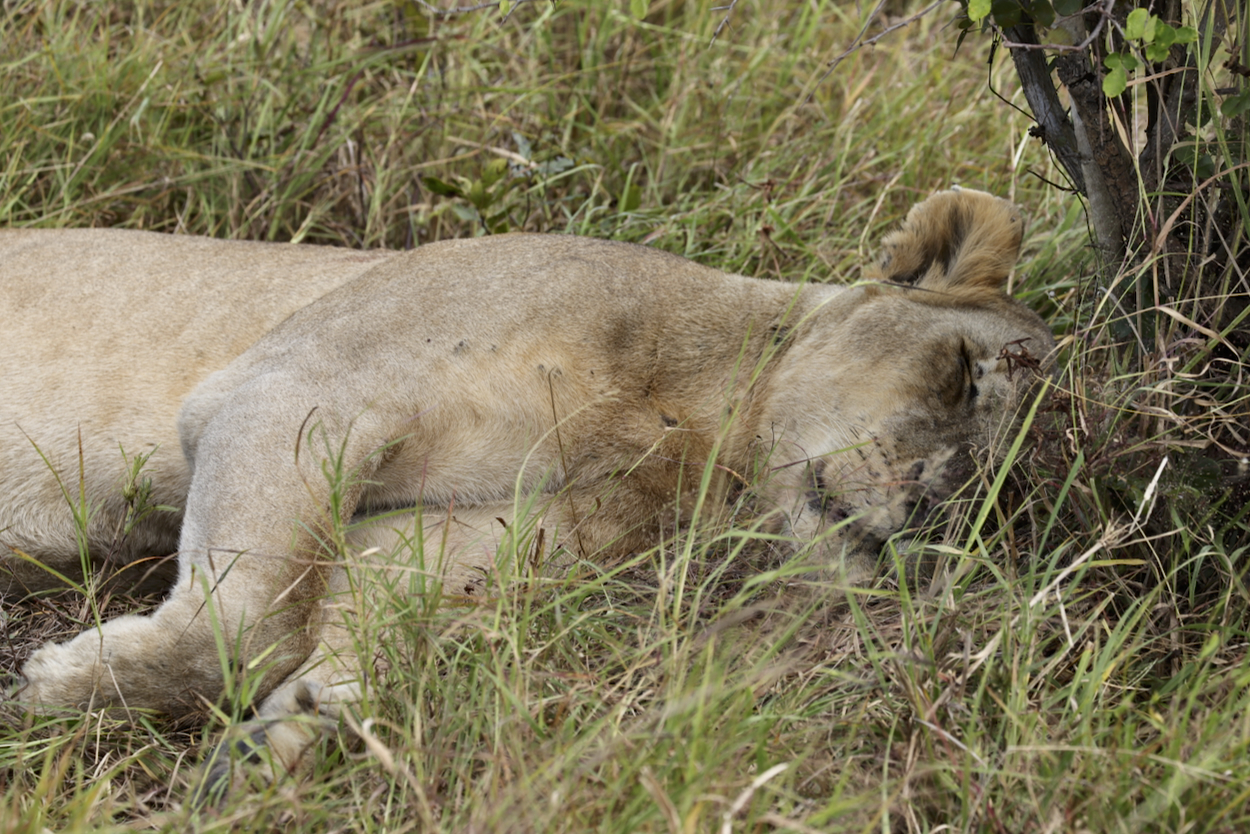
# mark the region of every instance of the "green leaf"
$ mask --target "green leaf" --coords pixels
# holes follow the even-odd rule
[[[1166,23],[1159,21],[1154,34],[1153,42],[1147,47],[1146,54],[1147,59],[1153,62],[1163,61],[1167,57],[1170,47],[1176,39],[1176,30]]]
[[[639,207],[641,203],[641,187],[629,182],[623,190],[619,200],[619,209],[622,213],[626,213],[636,211]]]
[[[1029,5],[1029,13],[1036,25],[1043,28],[1048,28],[1052,26],[1055,19],[1055,13],[1050,0],[1033,0]]]
[[[1139,40],[1143,39],[1147,23],[1150,19],[1150,14],[1146,9],[1138,8],[1130,12],[1126,19],[1125,28],[1125,37],[1130,40]]]
[[[1000,28],[1006,28],[1018,25],[1022,19],[1023,10],[1021,6],[1021,0],[992,0],[991,5],[994,21]]]
[[[968,17],[974,22],[980,22],[988,15],[991,9],[991,0],[969,0],[968,5]]]
[[[512,137],[517,146],[519,155],[526,160],[531,160],[533,155],[532,145],[526,137],[518,132],[512,131]]]
[[[467,199],[480,211],[484,211],[487,206],[492,202],[491,195],[486,191],[486,187],[481,180],[475,180],[471,184],[466,195]]]
[[[1076,14],[1083,8],[1084,4],[1083,0],[1054,0],[1053,6],[1056,13],[1063,16],[1070,16]]]
[[[1138,61],[1131,53],[1110,53],[1104,57],[1104,65],[1111,70],[1120,69],[1126,72],[1134,70],[1138,67]]]
[[[1104,57],[1104,65],[1111,70],[1120,69],[1126,71],[1132,71],[1138,67],[1138,61],[1132,54],[1126,53],[1110,53]]]
[[[571,158],[560,155],[539,163],[535,170],[541,177],[550,177],[561,173],[573,167],[575,163]]]
[[[502,211],[485,220],[486,225],[491,234],[504,234],[511,230],[506,211]]]
[[[1246,113],[1250,108],[1250,87],[1237,94],[1229,97],[1224,100],[1221,105],[1221,112],[1225,117],[1230,118]]]
[[[1170,51],[1168,46],[1158,42],[1150,44],[1146,49],[1145,53],[1147,60],[1156,63],[1164,61],[1167,57]]]
[[[506,16],[510,13],[512,5],[511,0],[499,0],[498,5],[498,9],[502,16]]]
[[[1198,32],[1194,27],[1186,26],[1182,26],[1175,30],[1175,43],[1185,44],[1195,42],[1198,38]]]
[[[480,219],[480,214],[474,207],[460,203],[451,204],[452,213],[459,219],[464,222],[475,222]]]
[[[649,0],[630,0],[630,12],[635,18],[642,19],[647,15],[649,8]]]
[[[1116,97],[1123,93],[1127,87],[1127,73],[1123,66],[1117,65],[1108,72],[1104,78],[1103,83],[1103,93],[1108,97]],[[1108,59],[1113,56],[1107,56]]]
[[[1204,180],[1213,175],[1215,170],[1214,161],[1210,155],[1202,152],[1200,145],[1196,142],[1176,145],[1172,152],[1173,158],[1190,167],[1198,179]]]
[[[422,182],[425,187],[432,192],[441,196],[458,197],[462,196],[461,190],[457,187],[431,176],[422,177]]]
[[[492,186],[505,176],[508,171],[508,164],[507,160],[500,158],[492,159],[484,168],[482,178],[484,185],[488,188]]]
[[[1208,154],[1202,154],[1198,158],[1194,167],[1195,175],[1201,180],[1207,180],[1214,176],[1217,170],[1215,162],[1212,156]]]

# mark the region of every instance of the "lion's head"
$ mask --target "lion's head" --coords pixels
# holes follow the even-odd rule
[[[823,561],[845,565],[848,580],[863,577],[881,542],[905,526],[919,505],[930,506],[958,489],[974,471],[976,461],[1001,458],[1054,362],[1055,341],[1041,317],[1005,293],[1005,286],[1020,249],[1024,222],[1016,208],[1004,200],[969,189],[938,193],[912,209],[901,228],[885,238],[877,266],[855,287],[831,293],[796,329],[778,369],[773,407],[783,440],[770,459],[772,474],[768,488],[797,540],[814,541]],[[812,397],[812,390],[837,392],[829,398]]]

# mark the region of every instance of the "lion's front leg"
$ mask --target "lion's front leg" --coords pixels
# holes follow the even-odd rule
[[[38,709],[111,707],[156,710],[174,716],[200,712],[222,694],[225,674],[260,674],[254,688],[264,692],[274,687],[311,652],[316,635],[308,628],[316,597],[324,592],[324,567],[316,563],[292,564],[289,557],[255,553],[215,552],[202,564],[197,560],[183,566],[182,576],[167,600],[151,614],[121,616],[86,631],[66,643],[46,645],[32,655],[23,668],[17,699]]]
[[[156,710],[176,716],[200,711],[220,695],[226,669],[245,670],[247,658],[264,657],[258,689],[265,691],[274,687],[311,651],[315,635],[309,628],[313,592],[304,589],[304,599],[287,603],[274,588],[272,575],[248,563],[269,562],[279,558],[248,554],[219,571],[203,570],[193,564],[165,603],[150,615],[123,615],[62,644],[50,644],[35,652],[22,669],[23,684],[16,693],[17,699],[40,709],[106,707]],[[309,567],[311,583],[318,582],[323,569]]]
[[[203,708],[202,696],[215,697],[221,688],[222,670],[218,642],[208,621],[215,618],[201,612],[212,602],[189,586],[182,586],[161,608],[149,615],[126,615],[109,621],[62,644],[49,644],[34,653],[22,668],[23,681],[14,694],[16,699],[42,711],[59,708],[77,709],[115,707],[130,709],[153,709],[176,715],[189,713]]]
[[[306,771],[314,758],[310,755],[322,738],[337,731],[344,711],[351,712],[359,703],[369,675],[361,660],[357,621],[358,613],[369,601],[361,597],[362,578],[349,579],[347,566],[338,566],[332,574],[329,589],[319,605],[315,625],[320,641],[306,661],[263,700],[252,719],[228,728],[223,739],[206,760],[189,800],[196,805],[212,805],[252,778],[268,783],[281,777]]]
[[[191,800],[197,804],[212,804],[252,778],[267,782],[289,774],[303,774],[315,758],[311,754],[323,737],[358,725],[360,700],[372,684],[374,648],[387,639],[386,625],[370,615],[407,604],[400,597],[423,595],[462,599],[492,593],[513,578],[557,572],[573,559],[563,544],[572,533],[565,504],[550,496],[534,496],[505,504],[451,508],[451,513],[431,508],[391,513],[356,526],[348,535],[348,555],[332,574],[329,590],[320,603],[316,627],[321,641],[307,660],[262,702],[253,719],[231,728],[207,761]],[[342,726],[345,716],[350,717],[348,728]]]
[[[60,645],[49,645],[35,653],[25,666],[19,699],[41,708],[96,706],[156,710],[176,715],[197,711],[222,696],[226,674],[259,675],[247,688],[263,697],[300,666],[317,645],[317,618],[332,572],[333,511],[349,516],[359,489],[346,484],[332,502],[324,452],[306,449],[300,462],[293,459],[291,438],[299,432],[299,415],[266,413],[260,394],[245,390],[224,406],[198,439],[195,466],[180,542],[179,578],[167,600],[151,615],[119,617]],[[356,472],[368,457],[366,441],[326,445],[322,449],[340,449],[344,469]]]

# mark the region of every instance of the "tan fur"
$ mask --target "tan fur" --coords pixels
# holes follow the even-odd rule
[[[94,507],[87,540],[92,559],[126,565],[137,579],[176,549],[176,572],[167,601],[151,615],[119,617],[64,644],[45,646],[27,662],[18,699],[41,708],[113,704],[185,714],[222,693],[221,635],[240,666],[263,656],[263,729],[249,731],[286,767],[296,767],[309,738],[306,729],[280,718],[312,709],[331,717],[356,697],[354,666],[327,594],[347,586],[329,555],[338,521],[418,504],[424,509],[426,543],[447,541],[442,569],[452,590],[472,592],[504,531],[495,518],[523,527],[514,503],[536,502],[556,552],[600,560],[651,546],[664,528],[686,522],[707,462],[715,459],[714,504],[748,484],[764,522],[802,547],[836,579],[863,579],[879,542],[904,525],[915,502],[939,498],[957,485],[968,450],[991,450],[1008,434],[1034,379],[1011,354],[1048,360],[1054,340],[1040,319],[1001,290],[1018,254],[1023,222],[1009,203],[969,190],[939,193],[913,209],[902,229],[884,240],[880,278],[852,287],[797,285],[732,276],[649,248],[574,237],[518,235],[432,244],[404,253],[238,243],[109,230],[0,232],[3,374],[0,378],[0,594],[49,587],[79,570],[71,502]],[[120,450],[147,454],[154,502],[179,508],[149,515],[126,536]],[[409,515],[358,533],[351,546],[392,548]],[[336,465],[345,473],[335,511],[325,471]]]

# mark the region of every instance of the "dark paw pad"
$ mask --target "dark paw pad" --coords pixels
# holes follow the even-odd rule
[[[204,764],[203,775],[189,797],[190,804],[194,809],[218,806],[230,792],[240,765],[255,765],[265,762],[264,752],[268,748],[264,727],[257,727],[245,736],[231,741],[224,741],[215,748]]]

